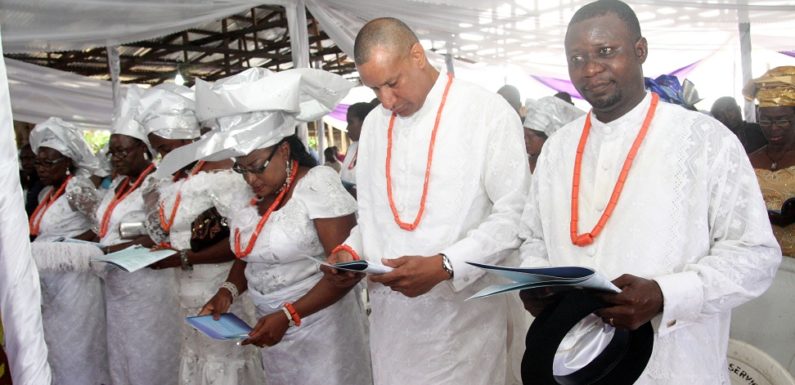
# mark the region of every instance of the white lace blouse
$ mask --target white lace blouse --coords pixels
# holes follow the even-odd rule
[[[313,219],[340,217],[354,213],[356,209],[356,202],[341,185],[339,176],[333,169],[323,166],[318,166],[311,169],[303,178],[298,181],[291,198],[281,209],[274,211],[262,230],[251,254],[244,259],[248,264],[246,271],[249,289],[263,295],[268,295],[309,280],[313,282],[320,274],[318,264],[307,258],[325,259],[325,253],[314,225]],[[236,228],[240,230],[241,248],[245,249],[252,234],[260,218],[257,207],[249,203],[254,196],[251,189],[239,190],[234,208],[219,206],[219,212],[230,220],[230,229],[233,235]]]
[[[69,204],[66,194],[62,194],[47,210],[41,218],[39,235],[36,241],[51,241],[59,237],[64,237],[68,238],[77,236],[85,232],[91,228],[91,220],[81,213],[73,209]],[[47,196],[47,193],[57,187],[50,186],[42,191],[39,196],[40,200]],[[68,184],[74,183],[75,179],[71,179]]]
[[[174,221],[169,232],[169,241],[176,250],[190,249],[191,227],[197,216],[214,206],[215,202],[229,196],[225,191],[250,191],[243,178],[238,174],[230,170],[217,170],[209,172],[200,172],[188,178],[174,182],[170,181],[160,182],[159,193],[160,203],[163,207],[166,218],[170,218],[178,192],[181,196],[180,204],[174,217]]]

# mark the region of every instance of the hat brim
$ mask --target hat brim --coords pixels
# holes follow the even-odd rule
[[[584,367],[566,376],[556,376],[553,372],[554,355],[567,333],[581,320],[598,309],[604,308],[608,305],[589,292],[579,290],[565,294],[560,301],[548,307],[535,319],[526,336],[526,351],[522,361],[522,378],[524,384],[553,385],[632,385],[643,372],[651,356],[654,340],[654,331],[649,321],[636,330],[616,329],[614,336],[609,345],[592,361]]]

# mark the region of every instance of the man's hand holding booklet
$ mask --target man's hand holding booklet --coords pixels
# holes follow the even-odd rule
[[[485,270],[490,273],[506,278],[512,282],[492,285],[483,289],[469,298],[480,298],[513,291],[549,287],[561,287],[584,288],[614,293],[618,293],[622,291],[602,275],[589,268],[572,266],[539,268],[512,267],[484,264],[471,262],[466,262],[471,265]]]

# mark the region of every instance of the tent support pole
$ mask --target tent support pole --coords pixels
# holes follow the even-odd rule
[[[304,0],[297,0],[292,4],[285,5],[285,11],[288,23],[288,28],[290,35],[290,41],[292,54],[293,68],[310,68],[309,57],[309,50],[308,27],[306,17],[306,9]],[[299,138],[308,149],[309,140],[308,135],[308,127],[304,122],[297,126],[296,132]],[[322,121],[317,125],[318,129],[322,126]],[[318,149],[318,152],[322,153],[322,149]]]
[[[107,46],[106,49],[108,64],[111,79],[113,106],[113,114],[112,118],[116,117],[118,113],[118,109],[120,108],[120,81],[119,77],[120,73],[120,55],[117,46]]]
[[[740,88],[752,80],[752,51],[751,40],[750,23],[747,9],[741,7],[738,11],[738,16],[739,22],[738,26],[740,41],[740,45],[742,72],[742,84]],[[743,99],[744,120],[755,123],[756,119],[755,107],[753,101],[748,101]]]

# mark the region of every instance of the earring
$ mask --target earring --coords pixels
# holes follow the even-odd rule
[[[149,159],[150,161],[151,156],[148,151],[144,151],[143,154],[144,159],[148,161]]]
[[[280,193],[286,189],[288,188],[292,181],[291,174],[292,170],[292,165],[289,161],[286,161],[286,175],[287,175],[284,183],[280,189],[277,191]]]
[[[66,175],[69,176],[71,173],[69,169],[67,167],[66,171]]]

